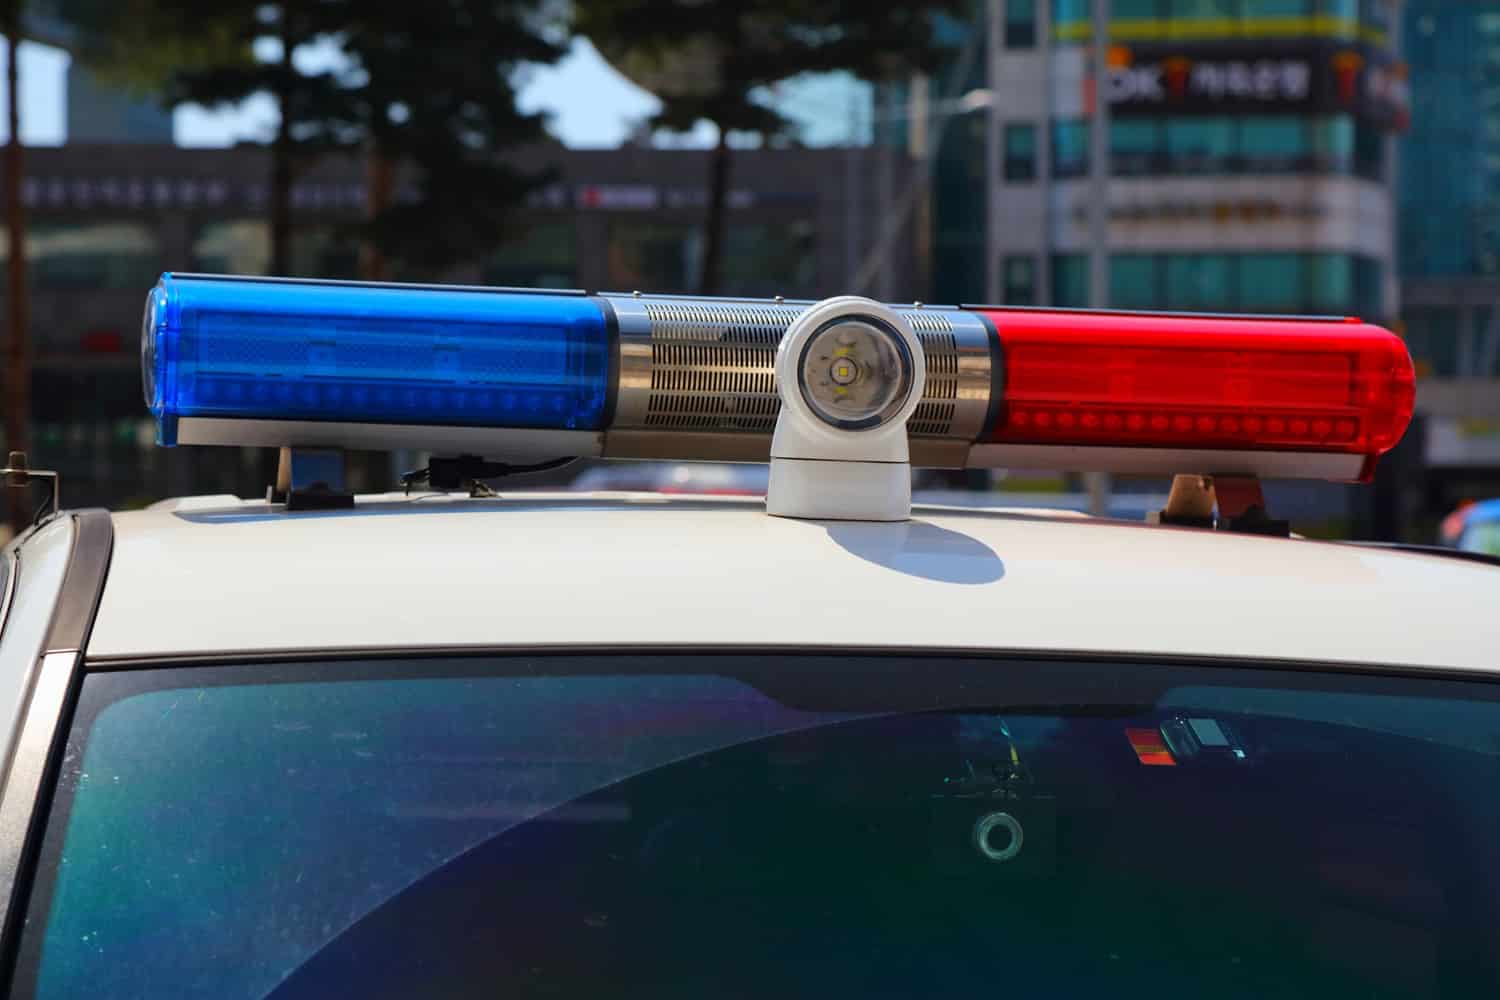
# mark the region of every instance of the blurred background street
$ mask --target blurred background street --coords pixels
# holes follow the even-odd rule
[[[192,3],[185,0],[1,0],[8,86],[0,87],[5,275],[4,445],[61,474],[66,506],[136,507],[167,495],[264,492],[269,456],[253,450],[157,448],[141,394],[137,337],[143,298],[162,270],[800,298],[857,292],[886,300],[1360,316],[1403,335],[1419,370],[1416,421],[1371,488],[1271,483],[1274,512],[1310,535],[1437,542],[1445,516],[1465,502],[1500,495],[1500,0],[951,0],[877,12],[850,2],[515,1]],[[919,488],[976,501],[1083,507],[1108,488],[1108,510],[1133,518],[1159,504],[1166,482],[1117,476],[1110,483],[1010,469],[1005,475],[924,473]],[[550,484],[759,493],[765,471],[574,465]],[[364,456],[356,486],[385,489],[420,456]]]

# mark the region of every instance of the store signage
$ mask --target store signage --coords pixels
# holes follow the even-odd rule
[[[1199,200],[1186,200],[1177,198],[1114,202],[1108,207],[1111,221],[1126,223],[1166,222],[1266,223],[1287,220],[1304,221],[1323,217],[1326,213],[1325,206],[1315,202],[1283,201],[1266,198],[1223,198]],[[1080,204],[1072,213],[1079,223],[1087,221],[1088,205]]]
[[[42,211],[114,211],[200,210],[212,215],[265,211],[269,200],[269,186],[262,182],[237,182],[215,177],[142,175],[63,175],[33,174],[23,178],[21,195],[25,208]],[[703,209],[708,199],[704,188],[676,188],[634,184],[563,185],[554,183],[530,192],[525,201],[530,209],[563,211],[571,207],[582,211],[647,212],[663,208]],[[304,181],[294,184],[290,192],[291,208],[298,213],[331,213],[346,216],[365,212],[367,204],[366,186],[361,182]],[[812,199],[800,193],[758,192],[737,188],[727,193],[728,208],[741,211],[765,203],[798,202]],[[398,192],[398,201],[414,201],[420,194],[413,186]]]
[[[73,176],[33,175],[23,178],[21,194],[23,203],[28,209],[85,210],[207,209],[217,212],[264,209],[268,202],[268,186],[263,183],[237,183],[218,178],[114,175],[110,176]],[[291,187],[290,204],[297,211],[336,211],[362,210],[365,206],[364,184],[333,182],[300,182]]]
[[[679,209],[684,208],[700,209],[707,204],[707,191],[702,188],[662,188],[652,185],[628,184],[582,185],[576,190],[575,205],[582,211],[653,211],[659,208]],[[756,193],[745,189],[732,189],[727,194],[727,206],[732,209],[745,209],[753,207],[757,200]]]
[[[1111,47],[1105,93],[1113,114],[1122,116],[1156,114],[1216,114],[1265,112],[1348,113],[1364,116],[1387,128],[1405,129],[1409,115],[1410,97],[1405,65],[1370,47],[1311,42],[1248,46],[1239,43],[1182,47],[1153,45]]]

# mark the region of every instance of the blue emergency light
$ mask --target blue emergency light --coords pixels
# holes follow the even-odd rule
[[[609,394],[611,339],[602,306],[581,293],[513,292],[485,289],[241,278],[165,273],[148,298],[142,340],[144,389],[162,444],[174,445],[182,418],[338,422],[593,430],[603,427]]]

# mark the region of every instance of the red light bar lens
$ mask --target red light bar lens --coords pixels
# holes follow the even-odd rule
[[[997,328],[1004,361],[1004,397],[988,443],[1331,452],[1377,456],[1396,445],[1411,419],[1414,399],[1414,370],[1405,345],[1389,331],[1354,320],[1341,321],[1014,311],[984,313]]]

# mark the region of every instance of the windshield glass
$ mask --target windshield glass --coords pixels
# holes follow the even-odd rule
[[[17,970],[18,997],[462,997],[1186,996],[1495,996],[1500,887],[1500,711],[1489,684],[1224,668],[921,657],[684,656],[540,657],[166,669],[88,675],[49,820]]]

